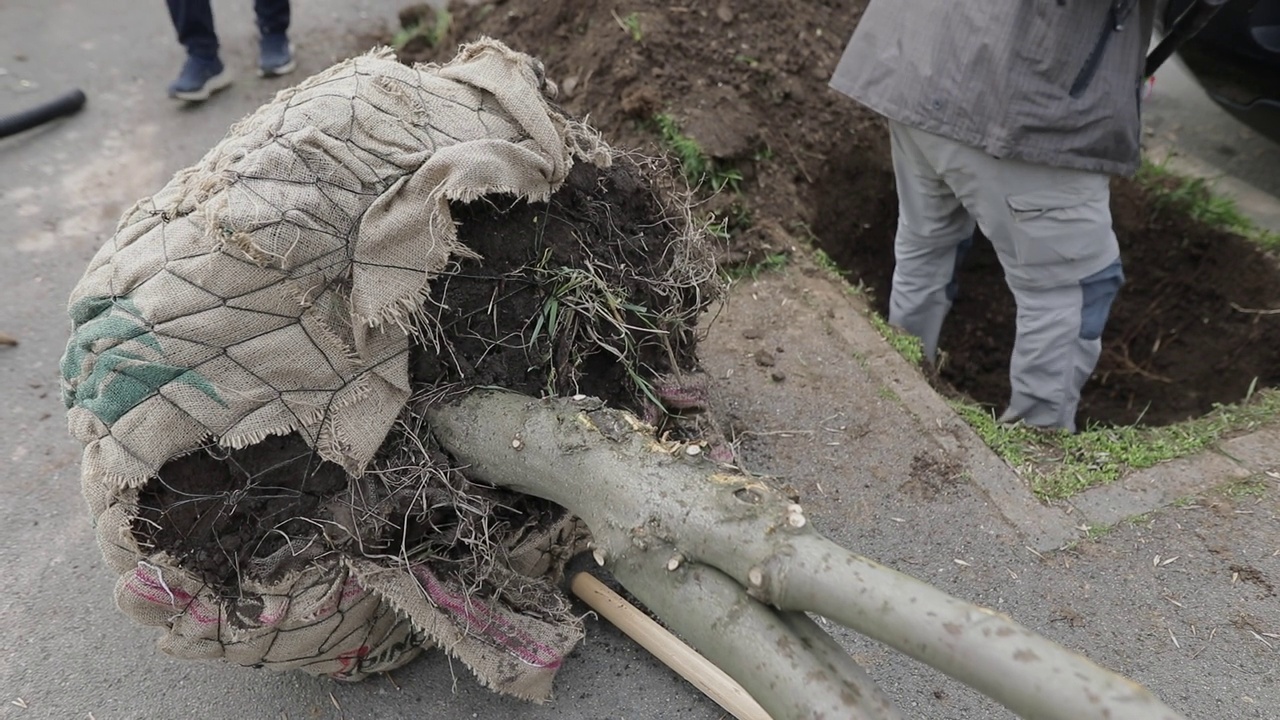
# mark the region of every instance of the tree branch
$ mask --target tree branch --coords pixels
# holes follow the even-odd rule
[[[892,703],[848,654],[802,613],[779,613],[748,596],[743,587],[716,569],[698,564],[682,564],[672,571],[662,564],[670,554],[653,547],[619,557],[610,569],[615,578],[707,658],[740,683],[775,720],[828,717],[855,720],[902,720]]]
[[[929,585],[853,553],[818,535],[794,538],[788,550],[765,561],[764,585],[776,588],[771,600],[780,607],[804,608],[890,646],[953,677],[1003,704],[1020,716],[1061,720],[1089,718],[1172,720],[1182,717],[1141,686],[1035,633],[1001,613],[957,599]]]
[[[603,407],[598,401],[538,400],[506,392],[482,390],[427,412],[438,440],[475,478],[557,502],[585,521],[592,532],[598,555],[632,592],[643,598],[647,578],[664,592],[678,593],[674,581],[640,562],[630,578],[616,566],[631,553],[665,553],[715,569],[759,601],[786,611],[811,611],[872,637],[977,689],[1020,715],[1045,719],[1178,720],[1182,717],[1136,684],[1036,634],[1003,615],[960,600],[830,542],[812,529],[801,508],[767,485],[688,452],[686,446],[654,440],[650,429],[631,415]],[[762,688],[724,668],[755,695]],[[665,612],[688,612],[693,605],[676,606]],[[769,708],[762,694],[756,699]]]

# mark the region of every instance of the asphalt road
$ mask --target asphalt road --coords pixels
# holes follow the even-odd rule
[[[6,0],[0,7],[0,110],[4,115],[79,86],[90,99],[83,114],[0,143],[0,332],[17,337],[19,346],[0,349],[0,568],[6,590],[0,597],[0,718],[455,718],[717,718],[720,711],[611,629],[593,624],[587,641],[559,677],[560,701],[551,706],[532,706],[496,697],[438,653],[386,678],[349,686],[307,677],[175,661],[155,652],[153,631],[132,625],[109,605],[115,578],[102,564],[78,489],[79,446],[67,436],[58,394],[56,365],[66,339],[65,299],[84,268],[131,202],[160,188],[174,172],[196,161],[235,121],[261,104],[288,81],[262,81],[253,76],[255,41],[249,1],[216,3],[226,60],[238,73],[237,84],[200,108],[184,109],[163,96],[183,57],[160,4],[133,0]],[[1276,148],[1254,138],[1189,88],[1177,96],[1162,79],[1147,116],[1165,132],[1176,130],[1188,152],[1191,137],[1212,134],[1205,164],[1227,168],[1274,194],[1280,186]],[[295,3],[294,37],[300,61],[298,80],[369,44],[368,39],[391,23],[403,0],[301,0]]]

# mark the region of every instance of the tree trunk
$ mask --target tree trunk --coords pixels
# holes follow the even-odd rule
[[[592,532],[596,558],[655,613],[746,688],[776,720],[825,716],[881,720],[900,717],[861,669],[803,613],[813,612],[882,642],[977,689],[1022,716],[1055,720],[1180,720],[1181,716],[1140,686],[1036,634],[1002,614],[964,602],[834,544],[812,529],[800,507],[766,484],[711,461],[687,445],[655,439],[650,428],[630,414],[604,407],[596,400],[539,400],[503,391],[477,390],[453,403],[428,411],[434,435],[475,479],[554,501],[584,520]]]

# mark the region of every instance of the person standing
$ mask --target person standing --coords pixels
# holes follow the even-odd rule
[[[1156,0],[870,0],[830,82],[831,86],[888,118],[899,209],[889,322],[921,339],[926,357],[935,360],[941,327],[955,297],[958,260],[977,227],[992,242],[1017,305],[1017,331],[1010,364],[1011,396],[1000,421],[1073,431],[1081,390],[1100,358],[1102,332],[1124,277],[1109,207],[1109,176],[1134,174],[1140,164],[1140,110],[1144,56],[1151,39]]]
[[[215,30],[210,0],[167,0],[168,9],[180,43],[187,49],[188,57],[178,77],[169,87],[169,97],[194,102],[206,100],[214,93],[229,86],[232,80],[230,71],[225,67],[218,54],[219,45]],[[259,76],[272,77],[290,73],[296,66],[287,34],[290,21],[290,0],[255,0],[254,6],[259,34]]]

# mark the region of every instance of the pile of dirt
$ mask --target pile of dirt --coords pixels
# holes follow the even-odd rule
[[[880,118],[827,88],[828,80],[865,4],[864,0],[693,2],[676,5],[656,0],[635,0],[626,4],[565,0],[507,0],[452,6],[450,27],[434,48],[420,41],[401,49],[404,61],[439,61],[451,55],[457,43],[488,34],[543,60],[567,111],[590,118],[612,143],[654,154],[665,151],[659,115],[672,119],[683,134],[697,141],[719,172],[733,175],[730,189],[708,198],[700,210],[706,218],[723,221],[732,232],[726,261],[750,263],[813,240],[856,281],[871,289],[877,309],[884,311],[891,277],[896,201],[886,131]],[[1149,193],[1128,179],[1115,183],[1113,210],[1129,281],[1116,304],[1104,341],[1107,351],[1082,399],[1080,422],[1166,424],[1207,412],[1214,404],[1239,401],[1250,389],[1280,384],[1280,316],[1239,310],[1280,308],[1280,279],[1274,263],[1250,244],[1199,223],[1175,207],[1160,207]],[[942,379],[976,400],[998,407],[1008,397],[1007,360],[1012,349],[1014,308],[990,248],[979,247],[962,275],[963,293],[941,341],[950,358]],[[415,6],[402,13],[402,23],[440,28],[427,8]]]
[[[662,176],[621,156],[606,170],[580,162],[549,202],[529,202],[501,194],[450,205],[461,242],[476,253],[433,282],[425,307],[435,331],[413,345],[410,370],[415,396],[367,474],[354,480],[339,466],[322,460],[296,432],[232,451],[211,448],[169,461],[141,491],[134,533],[143,547],[167,552],[228,600],[239,597],[243,578],[271,582],[344,542],[365,556],[398,555],[413,547],[413,560],[427,559],[435,570],[483,593],[492,558],[477,557],[477,543],[492,543],[556,519],[559,513],[541,500],[474,485],[450,463],[423,425],[422,407],[477,386],[498,386],[535,396],[589,394],[644,415],[675,432],[682,412],[688,409],[687,384],[675,380],[695,371],[696,321],[720,290],[708,244],[690,227],[682,196],[667,188]]]

